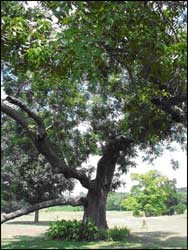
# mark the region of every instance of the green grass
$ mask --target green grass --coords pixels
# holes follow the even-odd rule
[[[164,216],[147,218],[148,225],[148,229],[141,228],[143,218],[134,218],[130,212],[121,211],[123,212],[111,211],[107,211],[107,218],[109,227],[112,228],[115,226],[125,226],[129,228],[131,232],[131,236],[128,240],[128,242],[123,241],[119,241],[79,242],[66,242],[48,239],[45,233],[48,228],[51,221],[56,221],[56,219],[81,219],[83,215],[83,211],[76,212],[51,210],[53,211],[40,210],[40,221],[37,225],[33,223],[34,214],[32,213],[28,215],[17,218],[2,225],[1,229],[2,249],[117,249],[187,249],[186,242],[187,215]]]
[[[120,241],[109,241],[87,242],[69,242],[54,240],[50,240],[44,235],[42,236],[33,237],[23,236],[19,236],[15,237],[14,241],[5,240],[2,245],[2,249],[114,249],[112,248],[119,249],[165,249],[163,248],[170,249],[187,249],[186,242],[185,238],[181,237],[171,237],[166,240],[159,239],[154,236],[149,235],[151,236],[150,242],[139,237],[132,237],[128,242]]]
[[[83,211],[83,208],[78,206],[77,207],[73,207],[68,205],[66,206],[56,206],[44,209],[45,212],[54,211],[67,211],[72,212]]]
[[[132,245],[130,244],[132,243],[127,243],[119,242],[121,243],[115,242],[115,243],[111,241],[107,242],[103,241],[95,242],[70,242],[50,240],[44,236],[38,237],[32,237],[22,236],[20,237],[16,237],[16,241],[12,242],[7,242],[3,245],[2,249],[85,249],[108,248],[113,246],[116,247],[120,246],[119,247],[123,245],[128,247]],[[141,244],[137,244],[138,247]],[[131,244],[134,245],[135,247],[135,243]]]

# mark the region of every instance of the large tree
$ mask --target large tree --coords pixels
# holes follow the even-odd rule
[[[8,72],[11,79],[3,81],[3,88],[8,96],[1,103],[2,112],[13,119],[22,127],[24,135],[31,140],[37,151],[45,157],[52,167],[53,174],[62,173],[66,179],[75,178],[88,190],[87,196],[77,200],[60,199],[59,204],[84,205],[84,222],[91,218],[98,227],[107,228],[106,215],[106,201],[108,193],[112,188],[115,167],[118,166],[118,171],[126,172],[129,166],[134,165],[134,159],[139,149],[143,149],[150,160],[160,154],[160,146],[165,142],[177,141],[185,143],[186,112],[186,34],[185,22],[186,18],[186,3],[182,1],[71,1],[39,1],[35,8],[28,8],[26,1],[2,1],[2,54],[3,72]],[[58,204],[57,200],[51,200],[11,214],[3,215],[3,222],[7,220],[43,207]],[[92,153],[102,156],[97,164],[95,177],[91,180],[92,167],[82,169],[82,165]]]

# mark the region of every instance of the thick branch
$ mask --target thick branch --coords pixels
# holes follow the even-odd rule
[[[153,104],[154,104],[167,113],[171,114],[172,118],[175,122],[181,123],[185,123],[186,119],[186,114],[181,110],[180,110],[174,106],[174,100],[172,100],[173,102],[171,103],[171,100],[163,100],[157,97],[153,98],[152,99]]]
[[[6,100],[11,103],[19,107],[20,107],[21,110],[27,113],[27,115],[35,121],[38,127],[38,131],[37,132],[39,137],[42,138],[46,136],[45,126],[43,121],[41,117],[37,115],[28,108],[26,104],[23,103],[19,100],[13,97],[9,96],[7,96]]]
[[[67,178],[74,178],[80,181],[80,182],[84,187],[88,189],[92,189],[93,185],[90,180],[85,174],[81,173],[73,167],[69,166],[67,166],[64,159],[59,159],[58,155],[56,153],[53,149],[53,147],[47,137],[36,137],[34,133],[28,129],[28,124],[26,120],[14,109],[10,107],[2,102],[1,104],[1,108],[3,112],[18,122],[26,131],[28,135],[32,140],[38,152],[42,154],[52,166],[52,169],[54,173],[63,173],[66,179]],[[35,121],[37,116],[31,112],[28,108],[24,106],[24,109],[20,101],[15,100],[17,101],[13,101],[15,103],[16,102],[19,107],[20,107],[21,105],[23,110],[27,110],[26,112],[33,115],[31,117],[35,117]],[[38,118],[37,117],[38,121],[40,120],[39,116]]]
[[[1,224],[7,221],[27,214],[35,211],[38,210],[49,207],[60,205],[64,205],[79,206],[83,206],[85,201],[85,198],[79,198],[75,199],[69,198],[67,199],[63,198],[60,198],[56,199],[39,203],[22,209],[18,210],[14,212],[8,213],[10,214],[4,214],[6,213],[1,214]]]
[[[27,121],[15,110],[9,106],[5,104],[2,101],[1,103],[1,111],[3,112],[12,118],[20,124],[24,130],[28,133],[30,137],[33,137],[34,134],[33,133],[31,130],[29,130]]]
[[[23,103],[19,100],[13,97],[9,96],[7,96],[6,100],[11,103],[15,105],[20,107],[21,109],[27,113],[29,117],[33,118],[33,119],[38,125],[43,127],[44,128],[45,128],[42,118],[38,116],[28,108],[26,104]]]

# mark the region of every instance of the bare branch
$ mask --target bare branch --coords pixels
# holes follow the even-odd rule
[[[80,198],[74,198],[76,199],[70,198],[67,199],[63,197],[62,198],[54,199],[55,200],[46,201],[33,205],[30,206],[22,209],[20,209],[14,212],[8,213],[10,214],[4,214],[6,213],[1,214],[1,224],[9,220],[11,220],[18,217],[22,216],[35,211],[38,210],[49,207],[60,205],[64,205],[79,206],[83,206],[85,202],[85,198],[84,197]]]

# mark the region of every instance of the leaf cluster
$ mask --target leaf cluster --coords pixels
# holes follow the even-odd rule
[[[93,222],[89,221],[85,222],[74,220],[70,221],[72,220],[65,221],[67,220],[60,220],[62,221],[57,221],[51,224],[50,228],[48,230],[47,234],[50,238],[54,239],[71,241],[88,241],[103,240],[107,238],[107,234],[104,230],[97,228]]]

